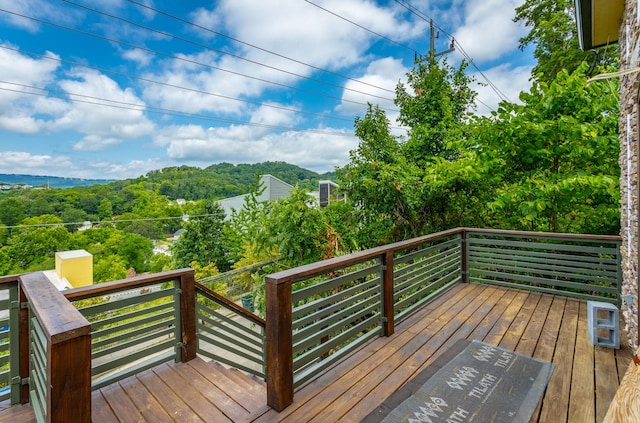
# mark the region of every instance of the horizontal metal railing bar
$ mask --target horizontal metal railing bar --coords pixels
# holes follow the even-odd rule
[[[118,314],[103,318],[95,319],[94,315],[84,315],[89,319],[91,319],[92,331],[95,332],[101,328],[108,325],[116,325],[126,320],[134,320],[138,317],[155,313],[165,310],[172,310],[175,306],[174,302],[168,302],[130,311],[122,312],[122,308],[115,309],[111,312],[117,312]]]
[[[232,330],[229,326],[225,326],[219,322],[214,324],[211,331],[207,331],[216,337],[218,337],[229,342],[241,345],[248,351],[260,355],[263,353],[263,344],[259,333],[250,333],[257,339],[246,338],[244,333]]]
[[[433,291],[428,294],[414,303],[409,305],[403,305],[402,309],[396,306],[395,310],[395,321],[398,322],[409,316],[416,310],[420,308],[440,294],[456,284],[461,282],[461,276],[457,276],[456,278],[450,281],[444,283],[436,288],[434,287]]]
[[[253,330],[250,326],[246,326],[241,323],[222,313],[216,310],[212,311],[212,316],[216,319],[212,319],[209,319],[214,326],[221,326],[221,323],[215,320],[217,319],[221,322],[225,323],[231,328],[235,328],[236,330],[249,336],[254,336],[259,338],[258,331]],[[244,319],[245,316],[238,316],[240,319]],[[249,323],[253,323],[249,320],[245,319],[249,321]]]
[[[573,260],[573,256],[567,256],[563,259],[557,258],[547,257],[543,255],[539,257],[532,257],[524,255],[518,255],[514,254],[506,255],[502,252],[498,250],[489,252],[485,251],[480,253],[473,250],[469,252],[469,257],[475,260],[490,261],[499,261],[505,264],[508,264],[513,262],[525,265],[542,267],[563,269],[575,273],[598,272],[602,275],[615,275],[617,271],[617,265],[603,263],[603,260],[599,262],[593,261],[587,261]]]
[[[215,331],[211,328],[203,325],[199,325],[198,328],[203,332],[212,336],[210,337],[204,336],[208,343],[218,346],[227,351],[232,352],[237,355],[244,355],[240,350],[235,349],[233,345],[242,346],[246,352],[252,353],[256,356],[262,357],[263,352],[260,348],[262,346],[258,344],[258,348],[254,348],[253,346],[246,342],[236,333],[231,333],[227,331],[227,333],[235,336],[230,336],[220,331]],[[226,341],[227,343],[218,342],[218,339]]]
[[[536,250],[566,251],[573,252],[577,250],[582,253],[601,254],[615,254],[615,247],[597,247],[578,245],[573,245],[549,243],[520,241],[494,239],[488,239],[468,238],[469,245],[479,244],[486,245],[499,245],[507,247],[514,247],[519,249]]]
[[[197,282],[202,285],[204,285],[231,278],[255,270],[260,269],[267,266],[276,263],[272,260],[268,260],[262,262],[236,269],[231,270],[220,274],[200,279]]]
[[[294,345],[298,341],[306,338],[314,334],[323,333],[325,328],[338,322],[343,321],[348,318],[356,315],[355,311],[380,306],[380,299],[379,292],[373,292],[371,295],[361,301],[349,301],[347,307],[339,307],[327,309],[325,316],[317,315],[314,323],[294,331],[293,336]]]
[[[376,274],[380,271],[381,265],[377,263],[375,264],[359,270],[335,277],[331,279],[314,284],[310,286],[298,289],[292,291],[292,303],[296,303],[300,301],[320,294],[350,283],[359,279],[365,278],[370,275]]]
[[[206,316],[201,314],[197,314],[198,324],[198,328],[215,336],[214,328],[220,328],[230,333],[237,334],[237,336],[245,342],[253,345],[258,348],[264,348],[264,337],[260,332],[252,330],[250,328],[242,326],[226,326],[215,320],[221,317],[217,314],[210,316]],[[208,326],[204,324],[206,322]]]
[[[30,374],[32,379],[34,380],[34,388],[30,390],[30,401],[32,405],[34,412],[36,415],[36,421],[41,422],[46,420],[46,401],[44,388],[43,383],[39,380],[37,372],[34,369]]]
[[[423,286],[417,291],[408,296],[407,297],[395,302],[394,307],[398,310],[402,311],[407,307],[418,300],[423,296],[428,294],[430,291],[435,290],[445,285],[453,280],[456,280],[459,276],[458,272],[450,272],[443,275],[442,277],[431,283]]]
[[[448,251],[460,246],[461,238],[455,238],[439,243],[430,245],[427,247],[416,251],[412,251],[409,253],[395,257],[394,258],[394,264],[396,265],[403,264],[417,258],[423,257],[428,255],[433,252],[438,251]]]
[[[552,259],[558,261],[565,261],[568,256],[575,262],[596,263],[601,264],[609,268],[617,268],[617,258],[618,250],[612,251],[608,253],[602,253],[586,255],[582,254],[575,254],[576,251],[563,252],[551,251],[535,251],[527,249],[512,249],[487,246],[481,246],[470,243],[467,250],[471,253],[478,254],[485,252],[492,252],[501,253],[506,256],[511,255],[524,258],[530,257],[531,260],[538,258]]]
[[[208,358],[219,362],[229,366],[234,367],[247,373],[255,375],[262,378],[265,378],[265,375],[263,371],[259,369],[251,368],[242,364],[243,363],[236,362],[225,357],[211,353],[203,349],[199,349],[198,353],[203,356]],[[263,364],[262,362],[253,362],[261,368]]]
[[[93,339],[92,344],[92,349],[94,352],[100,350],[113,344],[116,344],[131,337],[133,333],[134,335],[138,332],[133,331],[128,331],[123,333],[99,339]],[[166,321],[162,321],[157,323],[143,327],[144,331],[139,331],[142,333],[155,331],[163,329],[174,322]]]
[[[319,358],[331,350],[343,344],[348,340],[356,337],[355,335],[368,328],[375,327],[379,327],[378,325],[380,317],[379,315],[375,315],[370,318],[365,320],[346,331],[340,333],[336,336],[297,357],[294,358],[293,363],[294,372],[301,367]],[[296,351],[296,349],[294,345],[294,355]]]
[[[581,292],[573,292],[544,287],[534,287],[529,285],[512,282],[488,280],[475,277],[470,277],[469,280],[471,282],[501,286],[515,289],[531,291],[539,293],[563,296],[564,297],[586,300],[591,300],[610,303],[617,304],[618,300],[617,298],[605,297],[596,295],[592,295]]]
[[[376,323],[379,323],[379,312],[380,308],[379,303],[371,305],[352,315],[347,318],[337,321],[322,330],[315,333],[311,336],[305,338],[301,337],[294,338],[293,347],[294,354],[304,351],[310,350],[311,351],[315,350],[319,351],[324,350],[325,343],[322,338],[328,337],[330,339],[347,334],[351,334],[354,338],[359,331],[353,329],[354,325],[361,319],[371,315],[368,319],[376,319]],[[348,325],[349,329],[345,329]],[[326,350],[325,353],[330,350]]]
[[[375,258],[379,257],[388,252],[393,252],[405,250],[409,248],[451,236],[459,236],[463,232],[463,228],[456,228],[408,240],[369,249],[347,255],[312,263],[295,268],[284,270],[267,276],[276,284],[288,282],[295,282],[307,279],[336,270],[340,269]]]
[[[380,282],[380,278],[377,274],[376,277],[360,284],[347,288],[343,290],[327,296],[293,308],[292,313],[292,318],[294,322],[302,316],[313,313],[317,310],[322,309],[335,303],[339,303],[343,298],[347,298],[360,292],[369,290],[370,288],[378,286]]]
[[[107,361],[98,365],[92,366],[92,375],[96,376],[123,366],[130,364],[164,350],[171,349],[172,351],[170,355],[171,359],[175,359],[175,354],[174,350],[176,343],[176,339],[169,339],[169,340],[150,346],[144,348],[138,351],[116,359]]]
[[[165,298],[170,302],[175,292],[171,289],[164,289],[142,294],[136,294],[123,298],[113,299],[107,302],[77,309],[85,316],[98,315],[98,314],[111,312],[117,310],[138,306]]]
[[[328,307],[319,309],[302,317],[297,319],[292,322],[292,330],[296,333],[307,330],[311,326],[316,326],[313,322],[321,321],[325,321],[324,318],[338,310],[344,309],[344,301],[340,301],[339,303],[335,303],[336,307]],[[345,299],[350,304],[360,303],[364,305],[365,302],[379,301],[380,290],[378,285],[373,285],[360,292]]]
[[[254,323],[262,327],[265,327],[266,321],[260,317],[227,299],[203,285],[196,282],[195,284],[196,292],[196,299],[198,295],[200,295],[233,312],[240,315]]]
[[[318,373],[326,369],[372,338],[380,335],[382,330],[379,327],[364,334],[358,338],[347,344],[337,351],[328,357],[316,363],[312,363],[305,368],[297,371],[294,375],[294,386],[298,386],[312,378]]]
[[[258,365],[262,366],[263,360],[261,354],[255,355],[250,354],[250,350],[246,349],[242,350],[234,347],[226,343],[218,342],[218,337],[214,338],[209,338],[206,340],[211,346],[232,354],[236,357],[239,357],[246,360]],[[209,354],[212,354],[214,358],[224,357],[224,355],[217,354],[209,351]],[[233,361],[229,359],[231,363],[236,363],[237,365],[240,360]]]
[[[566,279],[585,281],[606,283],[615,285],[617,282],[616,274],[610,274],[604,273],[603,276],[597,275],[587,275],[570,271],[570,268],[564,268],[551,266],[547,266],[543,264],[538,264],[538,267],[531,267],[535,264],[516,262],[518,261],[506,262],[499,259],[483,261],[474,256],[473,258],[469,260],[469,265],[474,269],[485,269],[489,268],[498,270],[532,274],[550,276]]]
[[[130,348],[165,337],[172,336],[175,330],[171,327],[165,327],[165,329],[151,332],[147,331],[142,331],[130,332],[127,341],[123,342],[119,342],[115,345],[110,346],[99,350],[94,349],[92,353],[92,361],[107,355],[117,353],[125,349]]]
[[[419,278],[415,278],[412,280],[407,281],[394,287],[394,301],[406,294],[408,292],[415,288],[416,285],[428,285],[445,275],[453,273],[458,274],[459,272],[459,265],[455,262],[449,262],[442,265],[430,272],[428,277]]]
[[[437,254],[417,257],[414,262],[404,266],[396,266],[394,260],[394,281],[401,281],[415,270],[423,269],[425,266],[434,265],[434,266],[443,261],[446,261],[452,258],[460,261],[461,247],[455,247],[450,249],[439,251]]]
[[[452,268],[459,272],[459,259],[454,258],[450,258],[447,262],[440,263],[434,267],[430,267],[426,266],[420,274],[414,275],[411,279],[406,279],[401,283],[396,284],[394,287],[394,300],[401,296],[406,292],[411,290],[416,284],[424,284],[438,277],[444,273],[450,272]],[[427,278],[424,274],[428,274]]]
[[[176,323],[173,309],[164,312],[155,314],[131,321],[122,323],[116,326],[113,326],[98,330],[92,333],[92,337],[99,339],[105,336],[107,337],[112,334],[118,334],[124,331],[142,326],[149,325],[159,322],[166,322],[167,325]]]
[[[572,289],[595,291],[607,294],[617,295],[617,288],[608,287],[597,285],[589,285],[566,281],[562,281],[544,278],[540,278],[523,275],[516,275],[508,273],[480,270],[475,268],[469,271],[470,275],[481,275],[493,278],[500,279],[512,280],[549,286],[553,286]],[[485,279],[483,281],[492,283],[494,281]]]
[[[157,357],[140,364],[131,367],[123,371],[94,381],[91,386],[92,390],[96,390],[121,380],[157,366],[172,360],[175,358],[175,353],[171,352]]]

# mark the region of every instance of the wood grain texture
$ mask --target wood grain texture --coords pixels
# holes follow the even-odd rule
[[[621,384],[603,420],[603,423],[633,423],[640,422],[640,366],[633,361],[629,365],[628,369],[624,376]],[[636,361],[640,364],[640,359]]]

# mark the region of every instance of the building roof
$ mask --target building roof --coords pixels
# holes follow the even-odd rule
[[[583,50],[588,50],[607,45],[617,43],[624,10],[624,0],[575,0],[578,31],[578,35],[580,46]]]

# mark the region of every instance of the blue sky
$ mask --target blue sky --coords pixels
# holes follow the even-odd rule
[[[284,161],[322,173],[349,162],[349,151],[358,145],[353,134],[353,119],[364,114],[368,101],[384,108],[394,127],[397,110],[392,100],[395,87],[412,67],[416,52],[426,54],[429,47],[429,17],[440,27],[436,51],[447,50],[453,35],[459,48],[446,56],[450,64],[459,64],[463,50],[508,100],[516,101],[521,90],[528,90],[532,59],[530,51],[518,51],[518,39],[528,31],[512,21],[519,0],[380,0],[226,0],[216,1],[106,0],[0,0],[0,172],[71,177],[119,179],[144,175],[150,170],[183,165],[203,167],[219,162],[240,163]],[[488,113],[501,99],[490,86],[478,86],[478,113]],[[473,66],[468,68],[480,82],[486,82]]]

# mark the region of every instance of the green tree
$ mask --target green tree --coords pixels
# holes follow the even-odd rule
[[[619,172],[618,115],[617,91],[615,82],[586,85],[588,65],[584,63],[571,74],[562,70],[551,84],[536,82],[529,92],[521,94],[522,104],[503,103],[493,116],[480,119],[476,132],[483,149],[483,161],[490,165],[498,188],[496,198],[490,205],[496,213],[495,219],[503,225],[519,229],[582,233],[618,233]]]
[[[222,271],[229,270],[230,264],[227,255],[225,231],[223,232],[225,213],[217,201],[204,201],[194,210],[197,215],[184,224],[184,230],[173,246],[173,255],[176,268],[189,267],[193,261],[203,268],[213,263]]]
[[[9,249],[9,253],[13,261],[19,269],[25,270],[29,270],[31,266],[47,261],[52,262],[55,253],[69,250],[71,246],[71,235],[64,226],[61,225],[62,219],[52,215],[43,215],[37,217],[27,218],[22,221],[23,226],[15,229],[7,242]]]
[[[441,64],[433,57],[417,64],[407,75],[407,86],[400,82],[396,89],[395,103],[400,109],[398,120],[402,125],[409,127],[408,140],[403,145],[408,160],[423,168],[435,157],[454,159],[459,155],[458,144],[464,137],[465,124],[469,116],[469,111],[473,109],[476,92],[468,87],[473,80],[464,73],[467,65],[464,61],[456,70],[444,60]]]
[[[18,199],[14,198],[9,198],[0,202],[0,222],[7,226],[14,226],[26,217],[26,207],[23,202]]]
[[[95,257],[95,261],[93,273],[95,283],[112,281],[116,280],[125,279],[127,275],[128,268],[123,258],[117,255],[114,255],[110,255]]]
[[[524,22],[530,29],[529,33],[520,39],[520,48],[523,50],[529,46],[534,45],[534,56],[537,62],[532,71],[532,75],[541,82],[551,83],[560,71],[565,70],[570,73],[577,69],[584,60],[598,67],[607,66],[614,64],[615,54],[615,47],[600,48],[596,52],[580,50],[577,33],[575,0],[526,0],[523,4],[516,8],[515,22]]]
[[[113,206],[111,201],[105,198],[103,199],[102,199],[98,207],[98,211],[99,219],[102,220],[109,220],[112,218],[113,214]]]

